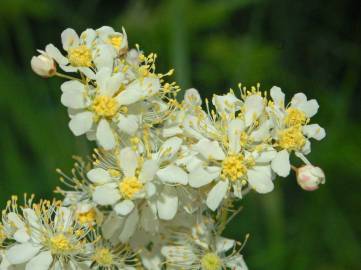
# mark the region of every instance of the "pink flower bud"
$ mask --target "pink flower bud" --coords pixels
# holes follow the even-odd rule
[[[50,57],[45,54],[41,54],[37,56],[33,56],[31,60],[31,66],[34,72],[38,75],[46,78],[55,75],[56,71],[56,66],[54,60]]]
[[[319,185],[325,183],[325,175],[321,168],[311,165],[306,165],[297,169],[297,181],[300,187],[305,190],[308,191],[313,191],[317,189],[318,189]]]

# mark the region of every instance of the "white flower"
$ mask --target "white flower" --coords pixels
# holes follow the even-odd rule
[[[191,170],[189,176],[189,184],[194,187],[200,187],[208,184],[217,179],[215,184],[208,194],[206,202],[209,208],[213,210],[217,209],[220,204],[227,195],[231,188],[235,197],[242,198],[242,188],[247,185],[251,187],[259,193],[267,193],[273,190],[273,184],[270,163],[276,153],[272,147],[263,144],[253,145],[256,140],[254,133],[259,132],[259,128],[254,129],[252,125],[247,126],[245,117],[244,121],[240,119],[235,119],[225,122],[226,129],[222,127],[214,134],[209,134],[218,140],[201,139],[191,148],[200,154],[203,160],[210,164],[206,166],[198,166]],[[247,139],[251,137],[251,142]]]
[[[43,51],[38,50],[41,54],[37,56],[33,56],[31,60],[31,66],[34,72],[38,75],[46,78],[54,76],[56,72],[56,66],[54,60],[50,57]]]
[[[166,259],[166,265],[172,269],[178,269],[191,270],[195,269],[210,270],[230,269],[241,270],[248,270],[248,269],[240,252],[242,248],[237,246],[236,241],[218,236],[213,236],[208,230],[206,235],[200,236],[193,233],[193,237],[185,232],[176,232],[170,236],[171,244],[164,244],[161,250]]]
[[[13,236],[15,242],[8,247],[5,252],[6,259],[10,265],[20,265],[25,264],[25,269],[36,269],[45,270],[50,269],[51,265],[58,265],[63,267],[67,260],[70,263],[69,266],[77,264],[75,257],[82,253],[84,248],[85,242],[81,241],[87,235],[88,231],[75,222],[73,212],[68,208],[60,207],[56,202],[52,203],[44,201],[37,205],[33,205],[34,209],[30,208],[26,208],[22,209],[23,214],[22,216],[14,212],[7,213],[7,221],[16,220],[17,225],[17,230]],[[16,214],[17,218],[14,218]]]
[[[308,191],[313,191],[319,188],[319,185],[325,183],[325,175],[321,168],[309,164],[301,167],[297,169],[297,181],[301,188]]]
[[[104,43],[103,44],[111,46],[111,48],[113,48],[117,54],[124,54],[128,49],[128,42],[127,35],[124,28],[122,28],[122,33],[117,32],[111,27],[108,26],[104,26],[96,30],[97,35],[98,34],[100,42]]]
[[[314,116],[317,113],[319,106],[316,100],[307,100],[307,97],[302,93],[296,93],[287,107],[285,104],[285,95],[279,87],[273,86],[270,91],[270,94],[273,100],[273,104],[270,104],[267,109],[274,126],[273,133],[273,137],[277,144],[278,152],[272,163],[272,169],[279,175],[285,177],[290,173],[291,166],[290,165],[289,156],[291,151],[295,151],[297,153],[307,154],[311,151],[309,138],[313,138],[317,140],[322,140],[325,136],[325,130],[317,124],[309,124],[310,118]]]

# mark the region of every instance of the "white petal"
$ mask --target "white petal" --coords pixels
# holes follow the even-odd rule
[[[99,123],[97,128],[96,135],[97,140],[101,147],[102,146],[105,150],[109,150],[114,148],[116,144],[115,137],[108,121],[104,119],[101,119]]]
[[[95,202],[101,205],[112,205],[116,203],[120,198],[120,195],[115,185],[102,185],[104,186],[100,186],[96,187],[94,191],[92,196],[94,201]]]
[[[188,180],[189,178],[189,184],[191,187],[198,188],[200,187],[208,184],[217,177],[219,176],[220,171],[219,167],[217,171],[211,172],[210,172],[203,168],[203,167],[199,167],[189,173]]]
[[[92,126],[93,122],[93,114],[90,112],[85,111],[87,112],[82,112],[77,114],[73,116],[69,123],[69,127],[75,136],[79,136],[82,135],[90,130]]]
[[[29,234],[28,233],[26,228],[23,228],[19,229],[15,232],[13,236],[16,241],[19,242],[23,243],[28,241],[30,238]]]
[[[306,114],[306,116],[310,118],[314,116],[318,111],[319,107],[318,102],[314,99],[308,101],[303,103],[302,103],[297,107],[301,110]]]
[[[292,107],[297,107],[301,104],[307,102],[307,98],[305,94],[303,93],[298,93],[294,95],[291,101],[291,102]]]
[[[178,199],[177,194],[174,188],[172,187],[165,186],[158,198],[157,205],[158,214],[160,219],[166,220],[170,220],[173,219],[177,212],[178,206]]]
[[[95,54],[93,60],[95,64],[95,65],[98,69],[98,70],[105,67],[111,69],[113,69],[114,58],[115,56],[113,52],[115,51],[113,50],[112,50],[111,46],[99,46],[96,55]]]
[[[280,87],[274,86],[270,89],[270,95],[272,98],[274,102],[277,107],[284,108],[285,104],[285,95],[282,91]]]
[[[202,104],[202,100],[198,91],[194,88],[190,88],[185,91],[184,97],[184,101],[187,105],[191,107],[195,106],[199,106]]]
[[[107,82],[111,76],[113,70],[107,67],[104,67],[100,69],[99,70],[96,74],[96,81],[97,85],[99,88],[101,92],[101,95],[104,95],[104,91],[105,93],[107,89]]]
[[[61,37],[63,48],[66,52],[70,48],[76,46],[78,46],[79,42],[79,38],[77,34],[73,29],[69,28],[67,28],[62,32]]]
[[[222,237],[217,237],[216,242],[216,249],[218,253],[222,253],[222,254],[226,252],[232,248],[235,244],[235,240],[230,239]]]
[[[289,158],[289,154],[287,150],[283,150],[279,152],[278,152],[276,156],[273,160],[271,164],[272,170],[280,176],[285,177],[289,175],[291,168]]]
[[[111,181],[111,177],[108,171],[105,170],[101,168],[97,168],[90,170],[87,174],[88,179],[92,182],[98,184],[104,184]]]
[[[146,160],[143,164],[141,171],[139,175],[139,180],[143,182],[147,182],[153,180],[154,176],[156,173],[159,167],[156,161],[152,160]]]
[[[303,127],[303,133],[309,138],[313,138],[319,141],[320,140],[322,140],[326,135],[326,133],[324,129],[317,124],[312,124]]]
[[[88,106],[88,101],[85,97],[85,89],[83,84],[77,81],[72,80],[74,81],[68,81],[64,83],[61,85],[61,89],[63,92],[61,98],[61,102],[64,106],[75,109],[80,109],[84,108]]]
[[[32,243],[26,242],[28,243],[16,244],[14,245],[8,249],[5,253],[7,258],[11,265],[12,264],[21,264],[26,262],[32,258],[40,251],[41,247],[41,246],[30,244]]]
[[[58,48],[57,48],[52,44],[48,44],[45,48],[46,54],[48,55],[56,61],[59,65],[63,66],[68,64],[68,59],[62,55]]]
[[[212,99],[213,104],[216,108],[218,113],[220,114],[224,114],[228,116],[233,116],[234,113],[240,109],[240,106],[242,102],[238,99],[236,97],[233,93],[229,93],[225,95],[214,95]]]
[[[119,236],[119,240],[122,242],[127,242],[129,239],[134,233],[138,226],[139,216],[139,214],[137,208],[135,208],[127,217],[125,221],[124,225],[121,232]]]
[[[267,193],[272,191],[274,187],[274,185],[271,178],[271,170],[269,166],[256,166],[251,169],[249,169],[247,173],[248,179],[248,181],[251,187],[257,191],[255,192],[262,193]]]
[[[251,95],[246,98],[245,101],[244,107],[245,111],[244,115],[245,119],[245,124],[247,127],[251,125],[255,119],[256,119],[260,116],[263,111],[264,107],[264,102],[262,97],[258,95]]]
[[[241,133],[244,129],[245,128],[244,123],[242,120],[238,119],[234,119],[229,122],[228,129],[229,146],[229,150],[234,154],[239,153],[241,147],[240,143],[240,139]]]
[[[40,270],[48,270],[53,260],[52,256],[50,251],[44,251],[42,252],[41,252],[36,256],[29,261],[26,265],[25,270],[35,270],[33,269]]]
[[[272,126],[272,121],[270,120],[266,120],[255,130],[250,134],[250,138],[256,142],[260,142],[264,140],[269,137],[270,133],[270,130]]]
[[[94,72],[91,68],[87,67],[78,67],[78,70],[82,73],[88,78],[92,80],[95,80],[96,76]]]
[[[114,209],[117,214],[122,215],[124,216],[129,214],[134,208],[135,207],[134,203],[130,200],[123,200],[114,206]]]
[[[159,151],[163,159],[169,159],[173,158],[180,148],[182,144],[183,140],[177,137],[173,137],[168,139],[167,139],[161,146]]]
[[[252,157],[253,156],[257,163],[267,163],[271,161],[276,157],[277,153],[277,151],[271,147],[267,147],[269,148],[263,150],[260,152],[256,152],[252,153]]]
[[[186,185],[188,182],[188,176],[186,172],[184,170],[177,166],[173,165],[170,165],[162,169],[158,170],[157,175],[164,183],[179,184]]]
[[[20,219],[19,215],[14,212],[9,212],[7,215],[7,220],[8,218],[10,222],[18,229],[23,228],[25,227],[25,223]]]
[[[148,97],[154,94],[159,91],[160,87],[160,83],[158,78],[145,78],[142,80],[138,79],[129,84],[124,91],[121,92],[116,98],[119,104],[122,105],[129,105],[136,102],[140,100]]]
[[[228,188],[228,181],[220,181],[212,188],[207,197],[206,203],[209,208],[213,211],[215,211],[218,207],[224,198],[227,192]]]
[[[131,135],[135,133],[138,129],[138,117],[134,115],[127,115],[127,116],[120,114],[118,118],[118,125],[117,125],[119,129],[127,134]]]
[[[121,150],[119,154],[119,165],[123,172],[125,176],[133,176],[135,175],[135,171],[138,165],[138,157],[137,153],[130,148],[131,147],[126,147]]]
[[[86,41],[85,42],[85,43],[87,47],[91,47],[96,37],[96,33],[94,29],[89,28],[87,29],[81,33],[80,38]]]
[[[197,144],[193,145],[193,150],[194,150],[200,153],[204,158],[209,159],[222,160],[226,157],[222,149],[217,141],[210,141],[207,139],[201,139]]]

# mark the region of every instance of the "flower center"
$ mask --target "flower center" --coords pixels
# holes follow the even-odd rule
[[[286,111],[287,115],[285,116],[284,123],[289,127],[302,125],[306,124],[307,120],[305,113],[298,109],[294,108],[288,108]]]
[[[119,35],[115,36],[113,36],[109,38],[108,39],[108,43],[111,44],[114,48],[119,49],[120,49],[123,39],[123,37]]]
[[[96,218],[96,212],[94,208],[91,208],[89,211],[80,213],[77,214],[77,221],[81,224],[90,224],[94,222],[95,222]]]
[[[137,193],[143,188],[143,184],[135,177],[134,176],[132,177],[127,177],[123,178],[122,182],[119,183],[119,190],[123,197],[127,199],[132,199],[136,193]]]
[[[96,250],[95,254],[93,258],[95,262],[99,265],[104,267],[109,266],[111,266],[113,263],[113,255],[109,249],[107,248],[101,248],[97,250]]]
[[[231,181],[235,181],[240,178],[246,175],[247,171],[247,166],[253,165],[251,160],[246,160],[242,154],[237,154],[239,155],[230,155],[225,158],[222,163],[222,170],[221,177],[225,179],[230,179]]]
[[[69,49],[68,54],[68,58],[71,65],[77,67],[88,67],[92,66],[92,58],[91,51],[86,45],[82,45],[77,47]]]
[[[202,257],[201,262],[202,270],[221,270],[222,268],[222,262],[219,256],[214,253],[207,253]]]
[[[291,150],[298,150],[302,148],[306,142],[306,140],[302,133],[301,126],[295,126],[288,128],[279,132],[279,146],[284,149]]]
[[[98,96],[94,99],[93,103],[92,108],[97,115],[97,116],[102,117],[112,117],[117,113],[118,109],[118,105],[117,101],[113,98],[106,96]]]
[[[74,248],[74,247],[70,242],[68,238],[63,235],[65,234],[59,234],[55,236],[53,236],[50,240],[50,248],[53,254],[59,254],[68,253],[75,249]]]

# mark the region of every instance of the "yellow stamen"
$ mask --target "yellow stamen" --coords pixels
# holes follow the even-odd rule
[[[78,213],[77,216],[77,221],[81,224],[90,224],[96,221],[96,212],[94,208],[92,208],[86,212]]]
[[[119,184],[119,190],[123,197],[127,199],[132,199],[136,193],[137,193],[143,188],[143,184],[135,177],[134,176],[132,177],[125,177]]]
[[[230,155],[225,158],[222,163],[222,170],[221,177],[225,179],[228,179],[234,182],[235,181],[241,178],[246,175],[248,168],[249,167],[255,165],[253,164],[253,160],[249,159],[245,159],[245,157],[241,154],[237,154],[239,155]]]
[[[221,270],[222,268],[222,262],[219,256],[214,253],[207,253],[202,257],[201,262],[202,270]]]
[[[286,111],[287,115],[285,116],[284,123],[289,127],[301,125],[303,125],[307,123],[307,117],[304,112],[296,108],[288,108]]]
[[[95,255],[93,256],[93,260],[99,265],[104,267],[111,266],[113,263],[113,255],[109,249],[107,248],[101,248],[95,251]]]
[[[91,51],[86,45],[82,45],[77,47],[69,49],[68,54],[68,58],[71,65],[77,67],[88,67],[92,66],[92,56]]]
[[[306,141],[305,137],[302,133],[302,127],[300,126],[295,126],[288,128],[279,132],[279,141],[278,143],[281,148],[289,150],[299,150],[305,145]]]
[[[71,244],[68,238],[63,234],[59,234],[54,236],[50,239],[50,248],[53,254],[61,254],[68,253],[74,250],[75,247]]]
[[[98,96],[94,99],[93,103],[92,108],[97,115],[97,116],[102,117],[106,117],[110,118],[114,116],[117,112],[119,107],[117,101],[113,98],[106,96]]]

